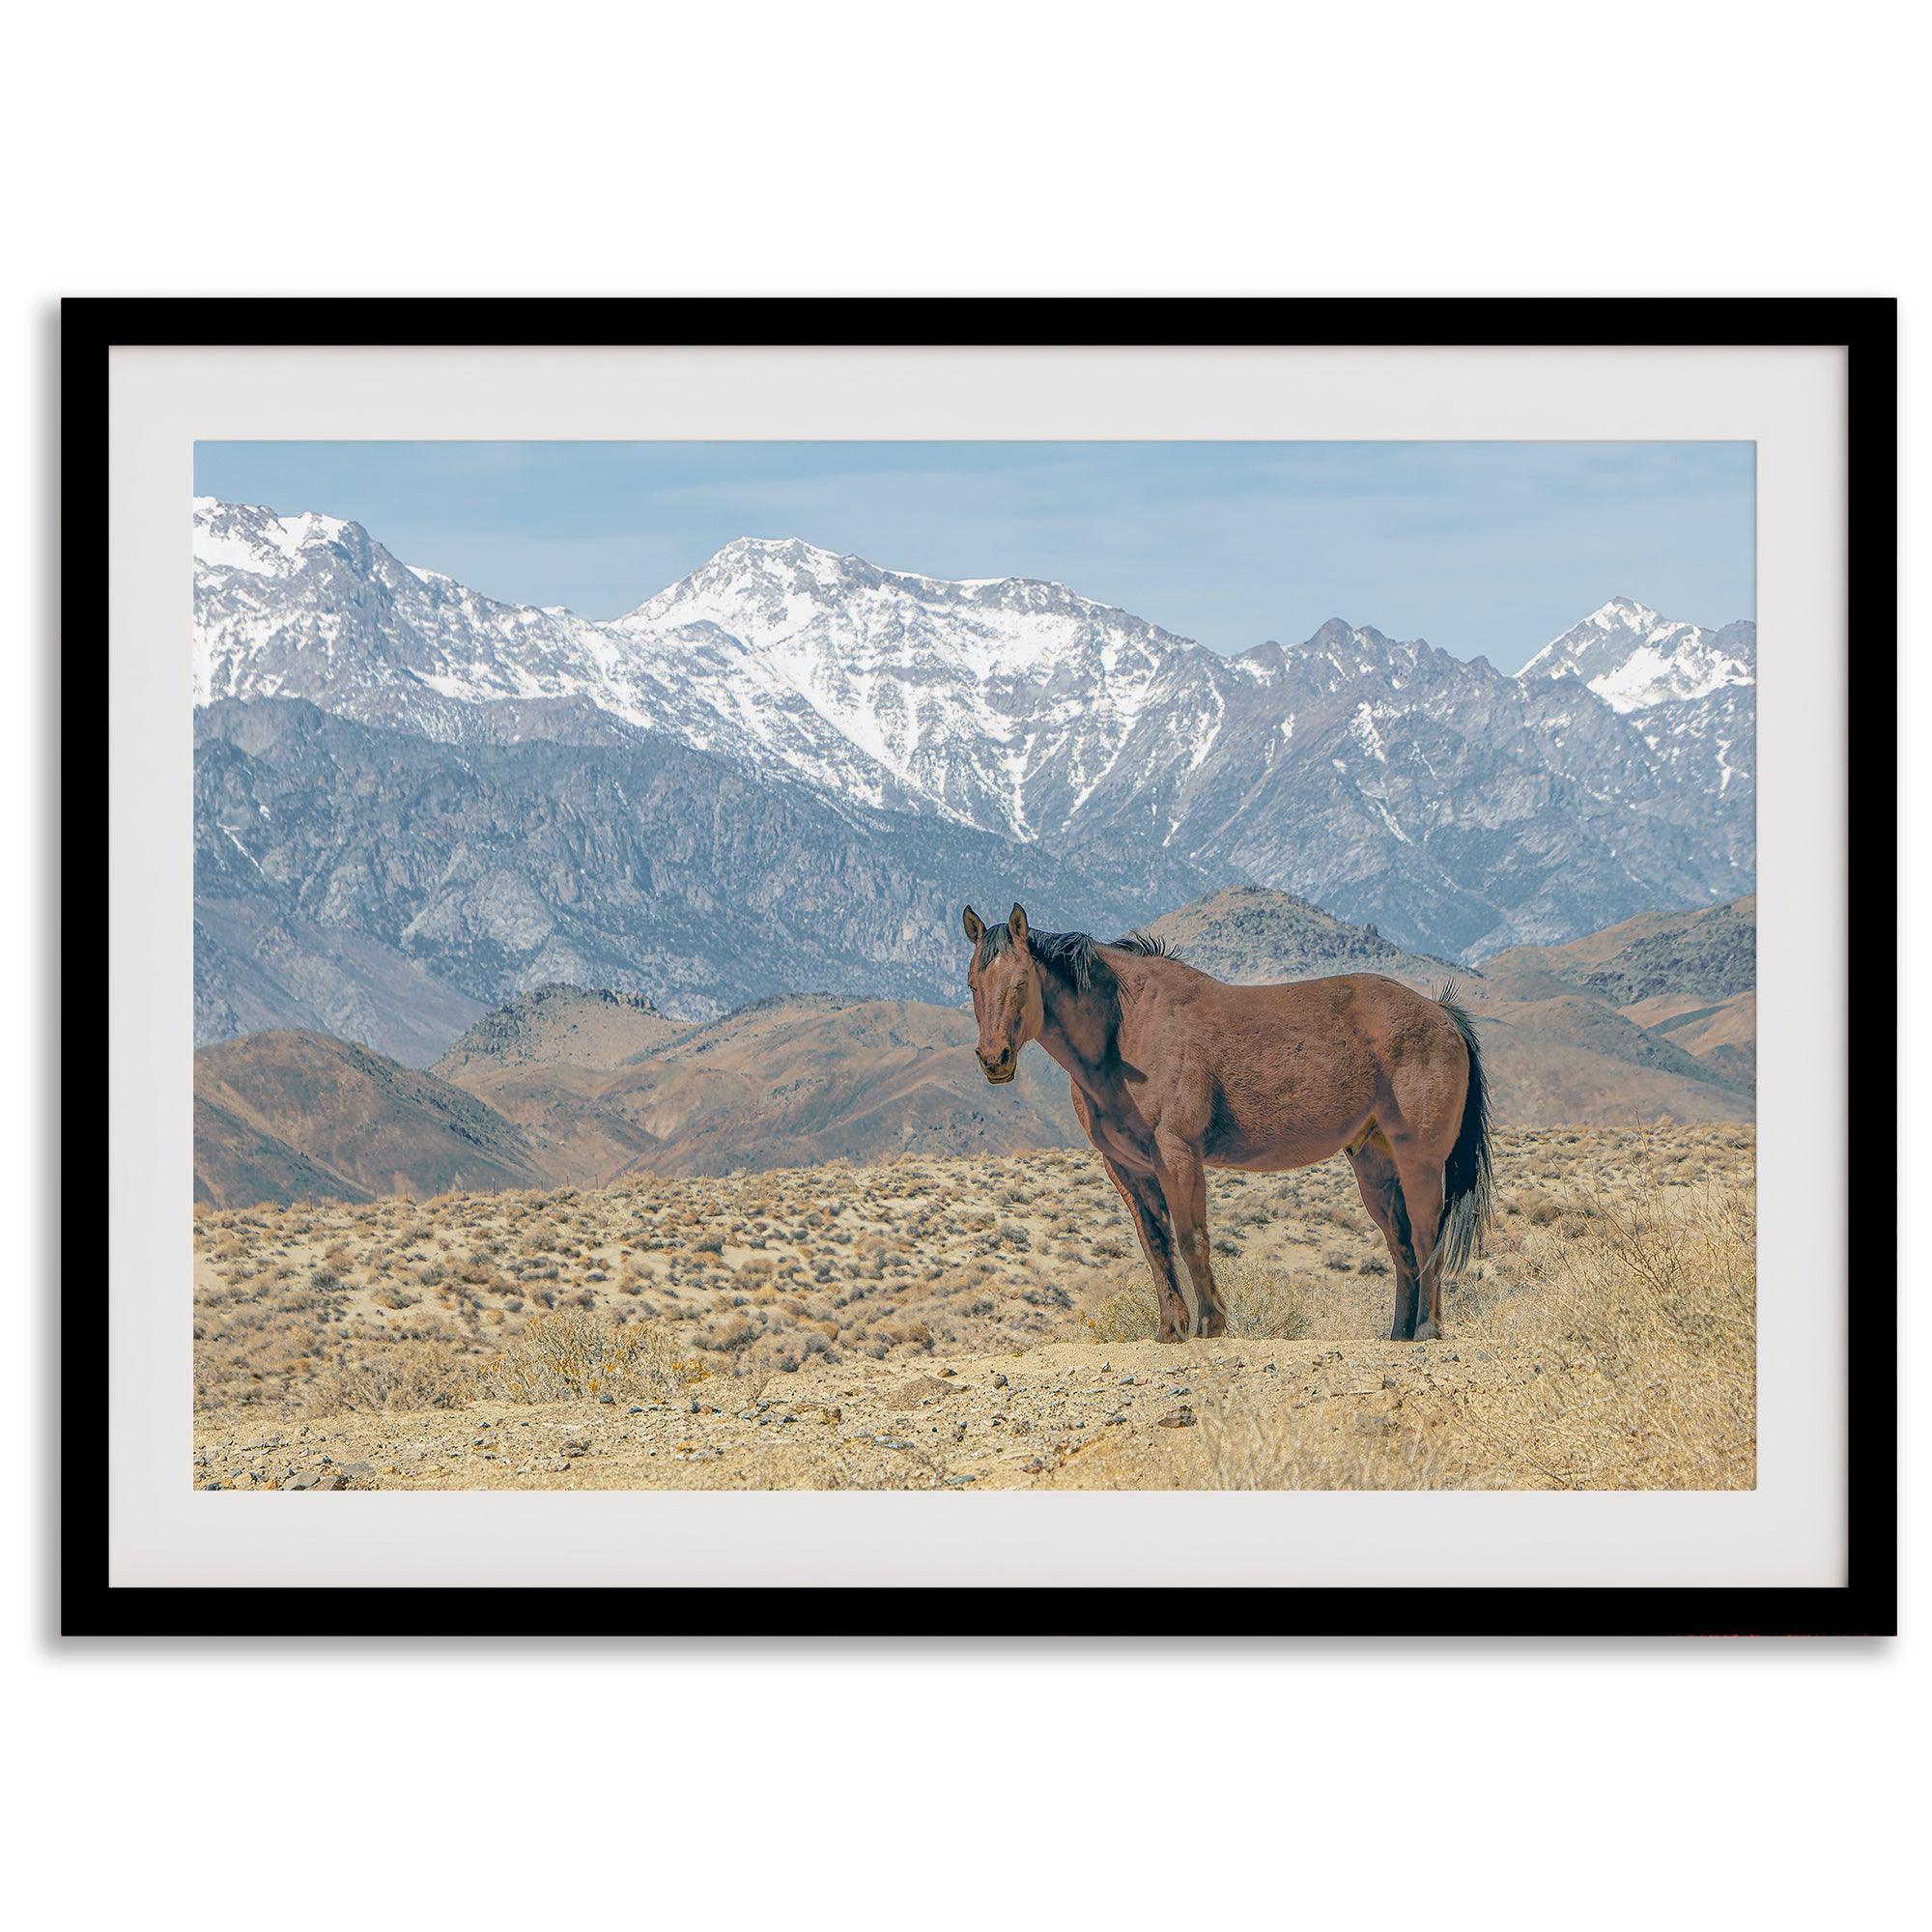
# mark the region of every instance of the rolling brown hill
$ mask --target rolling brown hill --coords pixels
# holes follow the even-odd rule
[[[1513,1029],[1559,1038],[1593,1055],[1695,1082],[1708,1082],[1714,1078],[1713,1068],[1676,1043],[1604,1004],[1574,992],[1529,1002],[1495,999],[1480,981],[1460,986],[1458,997],[1481,1020],[1486,1017]]]
[[[1646,1008],[1654,1009],[1654,1016],[1640,1020],[1651,1031],[1743,1084],[1755,1084],[1756,992],[1741,993],[1715,1005],[1699,1004],[1693,995],[1663,996],[1624,1009],[1627,1016],[1637,1020]]]
[[[1260,983],[1361,972],[1379,973],[1424,991],[1471,978],[1471,970],[1430,955],[1407,952],[1383,939],[1373,925],[1352,925],[1292,895],[1249,885],[1227,889],[1161,916],[1150,924],[1150,932],[1167,942],[1191,965],[1230,983]]]
[[[627,1170],[690,1175],[807,1164],[841,1157],[864,1161],[913,1151],[953,1154],[1083,1144],[1061,1073],[1043,1054],[1027,1054],[1011,1089],[988,1089],[972,1056],[974,1026],[967,1009],[820,997],[770,1001],[736,1013],[608,1072],[523,1062],[492,1067],[478,1055],[455,1078],[525,1128],[538,1156],[561,1177],[592,1184]],[[1462,983],[1489,1050],[1498,1122],[1514,1127],[1732,1121],[1751,1117],[1749,1093],[1679,1044],[1549,975],[1535,1001],[1492,1000],[1482,978],[1464,973]],[[1282,894],[1224,893],[1158,923],[1154,929],[1220,977],[1259,980],[1294,978],[1295,971],[1378,970],[1430,990],[1453,977],[1448,965],[1399,950]]]
[[[1567,1124],[1598,1126],[1751,1121],[1755,1111],[1750,1092],[1712,1073],[1688,1074],[1592,1050],[1574,1039],[1514,1019],[1492,1016],[1479,1008],[1473,1009],[1492,1082],[1493,1118],[1503,1125],[1523,1128]]]
[[[536,988],[479,1019],[430,1066],[431,1073],[451,1081],[472,1066],[495,1068],[530,1065],[566,1065],[607,1070],[625,1065],[693,1031],[692,1024],[667,1017],[641,995],[555,984]]]
[[[430,1195],[460,1188],[492,1190],[543,1184],[552,1178],[535,1162],[523,1131],[495,1110],[455,1087],[352,1043],[308,1032],[268,1032],[202,1047],[195,1055],[195,1198],[216,1206],[233,1207],[318,1194],[352,1200],[397,1194]]]
[[[1030,1056],[1010,1088],[989,1088],[974,1060],[975,1027],[969,1011],[925,1004],[810,996],[763,1002],[673,1040],[649,1056],[603,1073],[581,1067],[470,1064],[455,1076],[460,1085],[524,1128],[536,1154],[561,1176],[591,1182],[627,1171],[696,1174],[811,1164],[837,1158],[869,1161],[906,1152],[964,1153],[1075,1145],[1078,1134],[1063,1076],[1044,1056]]]
[[[765,1000],[703,1027],[676,1023],[631,998],[548,986],[477,1022],[426,1075],[314,1034],[257,1034],[197,1054],[197,1198],[223,1206],[256,1199],[602,1183],[627,1173],[703,1175],[915,1154],[993,1154],[1083,1144],[1062,1072],[1041,1053],[1028,1053],[1011,1087],[988,1088],[973,1057],[975,1026],[967,1008],[819,995]],[[1735,986],[1753,952],[1750,900],[1698,914],[1651,915],[1561,948],[1517,949],[1479,974],[1407,952],[1291,896],[1251,888],[1218,894],[1162,918],[1152,928],[1203,970],[1249,983],[1348,971],[1378,971],[1431,992],[1456,977],[1487,1048],[1498,1123],[1515,1128],[1748,1121],[1755,993]],[[1618,1005],[1612,995],[1676,976],[1685,983]]]
[[[1552,1000],[1587,1001],[1610,1011],[1715,1077],[1750,1093],[1755,1081],[1756,959],[1755,895],[1699,911],[1646,914],[1563,945],[1512,949],[1485,961],[1480,985],[1471,984],[1472,1003],[1499,1013]]]
[[[370,1191],[313,1159],[227,1108],[197,1094],[194,1100],[194,1201],[217,1208],[239,1208],[314,1199],[364,1202],[374,1198]]]
[[[1755,894],[1697,911],[1647,913],[1561,945],[1511,948],[1483,962],[1483,978],[1497,984],[1512,983],[1519,973],[1547,974],[1621,1009],[1661,997],[1698,995],[1710,1005],[1754,990],[1756,981]]]

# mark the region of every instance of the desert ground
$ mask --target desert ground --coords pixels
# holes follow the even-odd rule
[[[823,1489],[1735,1489],[1754,1484],[1754,1132],[1726,1123],[1504,1132],[1497,1139],[1498,1215],[1484,1255],[1448,1288],[1444,1340],[1391,1344],[1389,1264],[1343,1160],[1282,1176],[1213,1175],[1209,1214],[1232,1332],[1218,1340],[1154,1344],[1152,1293],[1120,1203],[1094,1155],[1075,1151],[827,1165],[707,1179],[637,1177],[616,1185],[195,1210],[195,1485],[209,1490],[288,1491],[629,1488]]]

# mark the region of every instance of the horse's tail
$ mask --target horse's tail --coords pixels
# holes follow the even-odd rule
[[[1438,1241],[1442,1257],[1441,1279],[1461,1269],[1481,1246],[1484,1233],[1492,1215],[1492,1169],[1489,1091],[1477,1033],[1468,1012],[1454,999],[1454,982],[1438,996],[1438,1002],[1460,1033],[1467,1053],[1468,1072],[1460,1131],[1444,1166],[1445,1214]]]

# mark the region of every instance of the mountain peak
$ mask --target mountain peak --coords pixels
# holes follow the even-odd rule
[[[1016,576],[952,579],[877,565],[857,553],[835,553],[797,537],[768,538],[743,536],[724,545],[681,583],[707,585],[752,574],[782,572],[809,576],[827,587],[856,583],[867,588],[896,590],[923,601],[936,598],[949,603],[999,603],[1037,611],[1051,604],[1101,609],[1058,581]],[[640,609],[649,610],[663,603],[671,593],[667,590]]]
[[[1379,653],[1396,647],[1395,640],[1371,625],[1355,625],[1345,619],[1335,617],[1326,620],[1307,641],[1304,649],[1330,648],[1349,643]],[[1421,647],[1424,640],[1414,639],[1414,645]]]
[[[267,507],[228,503],[213,497],[197,497],[193,500],[194,557],[203,566],[239,571],[252,576],[284,577],[300,567],[307,552],[338,542],[351,530],[360,535],[359,526],[311,510],[285,517]]]
[[[1421,639],[1400,643],[1372,626],[1356,625],[1339,617],[1326,620],[1307,641],[1292,652],[1305,658],[1326,659],[1339,671],[1398,673],[1420,660],[1432,649]]]
[[[1021,577],[948,579],[880,566],[854,553],[836,554],[797,538],[746,537],[728,542],[688,576],[615,621],[613,628],[631,637],[704,623],[760,652],[829,625],[850,669],[877,650],[895,663],[914,638],[952,653],[981,676],[1043,666],[1100,630],[1130,634],[1152,656],[1187,644],[1128,612],[1095,602],[1054,581]]]
[[[1659,613],[1635,599],[1616,594],[1594,611],[1583,622],[1603,630],[1618,628],[1648,630],[1666,623]]]
[[[689,621],[718,621],[728,631],[727,614],[750,604],[770,615],[795,607],[799,597],[817,604],[832,601],[880,575],[860,556],[837,554],[796,537],[766,538],[747,535],[730,540],[683,579],[649,599],[615,623],[624,630],[648,624],[672,611],[687,610]]]
[[[708,561],[707,566],[728,559],[752,559],[781,561],[794,563],[810,560],[834,564],[857,559],[828,551],[797,537],[778,538],[761,538],[747,535],[735,538],[719,549]]]
[[[1725,687],[1754,683],[1754,626],[1743,621],[1716,634],[1696,624],[1668,619],[1636,600],[1619,594],[1540,650],[1517,672],[1518,678],[1576,676],[1619,713],[1637,711],[1659,703],[1705,696]]]

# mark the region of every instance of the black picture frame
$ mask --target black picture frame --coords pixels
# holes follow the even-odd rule
[[[106,518],[107,353],[117,346],[539,347],[607,346],[1537,347],[1842,347],[1846,353],[1847,632],[1865,649],[1850,763],[1848,902],[1837,909],[1849,948],[1851,901],[1860,906],[1860,1000],[1847,1014],[1849,1121],[1890,1118],[1896,1103],[1896,687],[1879,653],[1897,639],[1897,312],[1892,298],[86,298],[66,301],[61,314],[62,599],[70,613],[96,608]],[[450,1587],[112,1587],[107,1580],[108,1467],[98,1410],[98,1283],[63,1306],[59,1615],[63,1634],[81,1636],[475,1634],[539,1630],[578,1635],[1019,1634],[1137,1635],[1167,1627],[1172,1588]],[[1847,1363],[1847,1582],[1837,1587],[1218,1587],[1189,1614],[1197,1629],[1231,1636],[1396,1635],[1888,1634],[1897,1630],[1897,1246],[1891,1215],[1874,1212],[1848,1227]],[[68,1109],[62,1131],[62,1229],[94,1208],[92,1125]],[[88,812],[98,743],[79,716],[63,723],[64,810],[72,824]]]

